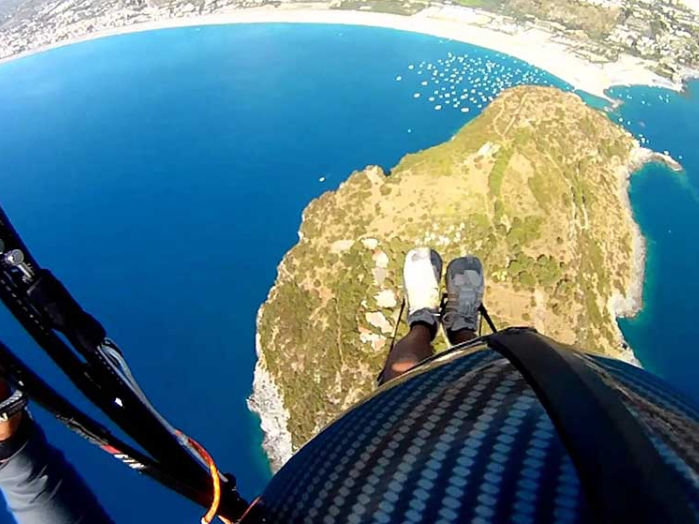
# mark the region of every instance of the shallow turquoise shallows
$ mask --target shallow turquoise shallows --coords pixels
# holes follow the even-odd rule
[[[639,87],[613,89],[610,94],[625,102],[612,117],[626,126],[649,147],[657,151],[667,151],[684,166],[684,173],[674,173],[661,165],[651,164],[636,173],[631,181],[630,194],[635,216],[647,241],[648,252],[644,293],[644,309],[636,318],[619,321],[622,331],[646,369],[658,374],[699,402],[699,340],[696,333],[699,298],[699,81],[690,81],[686,93],[678,94],[655,88]]]
[[[118,36],[57,49],[0,65],[0,201],[41,262],[53,270],[88,310],[97,316],[124,350],[137,377],[155,405],[178,426],[202,442],[225,470],[236,473],[243,496],[252,497],[262,489],[270,475],[261,447],[260,421],[247,410],[255,360],[255,315],[274,280],[277,262],[296,241],[302,210],[311,199],[336,186],[352,171],[374,163],[390,169],[403,155],[445,141],[504,88],[525,82],[569,87],[545,73],[510,57],[463,44],[398,31],[342,26],[268,24],[174,29]],[[633,182],[632,197],[640,223],[652,239],[646,310],[662,320],[642,318],[622,326],[643,361],[688,391],[699,355],[649,338],[656,331],[664,336],[668,319],[673,321],[673,343],[691,344],[692,317],[668,310],[668,304],[690,310],[697,292],[697,246],[689,246],[697,219],[696,175],[680,179],[652,167]],[[60,446],[88,480],[117,522],[196,522],[202,510],[131,471],[72,434],[35,407],[34,412],[54,444]],[[696,99],[672,96],[656,113],[645,115],[646,134],[656,147],[689,151],[691,129],[678,132],[681,115],[699,108]],[[73,400],[80,398],[2,309],[0,337]],[[699,174],[699,157],[685,153],[685,164]],[[691,278],[695,293],[667,296],[669,289],[688,289]],[[684,241],[661,240],[668,228]],[[694,125],[694,145],[699,133],[698,117],[686,123]],[[639,110],[628,118],[635,122],[645,114]],[[620,112],[636,110],[632,99]]]

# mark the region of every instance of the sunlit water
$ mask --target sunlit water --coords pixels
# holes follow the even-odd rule
[[[659,89],[640,87],[612,89],[611,94],[625,102],[612,117],[623,122],[646,146],[658,151],[667,151],[684,166],[684,173],[678,174],[656,163],[646,167],[632,177],[630,193],[635,215],[647,240],[648,248],[647,272],[644,290],[644,309],[635,319],[620,321],[623,333],[646,368],[662,376],[699,402],[699,351],[695,331],[699,293],[699,150],[699,81],[691,81],[686,92],[681,94]]]
[[[41,263],[51,268],[120,343],[150,399],[173,423],[200,439],[225,470],[236,473],[243,496],[253,497],[269,478],[258,422],[244,404],[253,384],[255,313],[273,282],[278,261],[296,241],[301,212],[311,199],[336,186],[352,171],[374,163],[390,169],[403,155],[444,141],[485,107],[500,90],[518,84],[566,85],[547,74],[510,57],[467,45],[399,31],[341,26],[267,24],[176,29],[119,36],[59,49],[0,65],[0,201]],[[671,315],[664,298],[667,277],[686,290],[678,277],[696,275],[688,243],[698,210],[689,183],[650,167],[632,183],[632,200],[644,231],[651,236],[651,276],[670,258],[675,265],[647,281],[647,313],[622,327],[642,360],[686,389],[699,357],[688,351],[671,351],[648,336],[654,329],[667,335],[667,319],[673,320],[673,349],[688,343],[694,294],[675,295],[674,304],[686,308],[687,315]],[[32,409],[53,442],[63,449],[87,479],[117,522],[193,522],[201,510],[131,471],[61,427],[38,408]],[[666,113],[677,97],[670,96],[657,116],[647,115],[631,100],[619,110],[629,128],[645,114],[644,136],[655,148],[676,150],[677,140],[691,135]],[[96,416],[3,310],[1,338],[52,383]],[[677,114],[698,108],[696,99],[681,99]],[[682,235],[683,243],[660,240],[665,228]],[[663,323],[647,318],[662,313]]]

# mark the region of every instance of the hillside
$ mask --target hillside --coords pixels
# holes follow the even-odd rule
[[[372,390],[388,348],[402,299],[402,263],[407,250],[425,244],[438,250],[446,261],[473,252],[483,260],[486,272],[485,302],[498,326],[532,325],[545,334],[596,353],[630,359],[614,316],[633,313],[640,305],[644,245],[629,206],[627,188],[630,171],[649,158],[650,152],[640,149],[632,137],[601,113],[586,106],[576,95],[551,88],[521,87],[505,91],[479,116],[444,144],[404,157],[387,177],[378,166],[353,173],[337,191],[328,192],[307,205],[296,245],[283,257],[276,282],[258,316],[258,361],[253,408],[260,411],[269,436],[276,434],[277,443],[266,442],[273,463],[279,463],[343,410]],[[440,334],[437,345],[445,346]]]

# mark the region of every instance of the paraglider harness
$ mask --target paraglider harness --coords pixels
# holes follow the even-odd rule
[[[213,460],[201,445],[171,425],[152,406],[136,382],[119,348],[96,319],[84,311],[59,280],[48,270],[38,264],[0,207],[0,298],[24,328],[89,400],[97,406],[143,449],[138,449],[111,433],[109,429],[80,410],[37,375],[5,345],[0,341],[0,374],[20,392],[0,405],[0,419],[10,416],[26,403],[25,395],[50,412],[70,429],[137,471],[150,477],[208,510],[201,520],[208,523],[216,516],[225,521],[263,521],[264,502],[248,504],[238,493],[234,475],[220,473]],[[553,422],[575,465],[587,495],[601,520],[617,522],[630,515],[645,522],[658,522],[670,515],[673,522],[690,522],[692,516],[687,506],[674,503],[682,498],[681,488],[664,466],[658,453],[640,425],[622,404],[617,394],[592,371],[578,354],[562,347],[529,329],[516,328],[498,331],[483,307],[480,312],[494,334],[451,347],[448,352],[458,351],[476,344],[486,344],[512,363],[531,387]],[[596,466],[605,463],[604,475]]]
[[[22,326],[89,400],[97,406],[145,451],[140,450],[117,437],[106,427],[79,409],[49,385],[0,341],[0,374],[22,393],[8,399],[10,410],[20,409],[26,401],[24,394],[50,412],[70,429],[140,473],[144,474],[209,510],[201,521],[210,522],[216,514],[233,520],[243,514],[249,504],[238,494],[234,475],[220,473],[206,450],[191,438],[173,427],[152,407],[134,379],[118,346],[108,337],[104,328],[94,317],[84,311],[63,285],[48,269],[42,268],[14,229],[4,211],[0,208],[0,298]],[[9,417],[15,411],[3,410],[4,416]]]

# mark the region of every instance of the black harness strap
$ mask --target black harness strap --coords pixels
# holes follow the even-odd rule
[[[76,339],[81,350],[85,351],[85,348],[93,348],[102,343],[106,336],[106,332],[103,326],[93,317],[84,311],[74,298],[70,294],[62,283],[47,269],[38,269],[34,282],[26,289],[26,294],[32,305],[40,311],[50,324],[52,328],[62,332],[70,339]]]
[[[29,382],[29,369],[15,358],[8,348],[0,345],[0,364],[21,389],[45,406],[72,429],[95,443],[132,466],[136,463],[145,466],[142,471],[169,487],[206,507],[211,504],[211,473],[179,441],[107,361],[99,349],[106,335],[104,328],[96,319],[84,311],[59,280],[37,263],[0,207],[0,299],[24,328],[88,399],[97,406],[150,455],[145,454],[115,439],[96,423],[77,413],[73,406],[60,399],[35,377]],[[231,518],[242,514],[248,504],[239,496],[232,475],[222,481],[220,513]],[[25,385],[21,384],[16,374],[25,376]]]
[[[11,381],[35,402],[51,413],[71,430],[102,449],[134,470],[148,476],[188,498],[204,506],[210,504],[211,494],[209,489],[197,489],[164,469],[160,463],[115,436],[105,427],[77,408],[36,374],[6,346],[0,341],[0,373]]]
[[[483,304],[482,303],[479,307],[479,311],[481,314],[481,319],[485,319],[492,333],[496,333],[498,331],[496,327],[487,310]],[[479,336],[480,334],[480,329],[479,331]]]
[[[647,436],[643,428],[623,404],[617,392],[611,388],[587,365],[583,354],[560,346],[551,340],[528,329],[514,328],[496,333],[488,338],[489,345],[512,363],[532,388],[551,419],[576,468],[589,503],[599,522],[672,523],[695,522],[692,514],[681,487]]]

